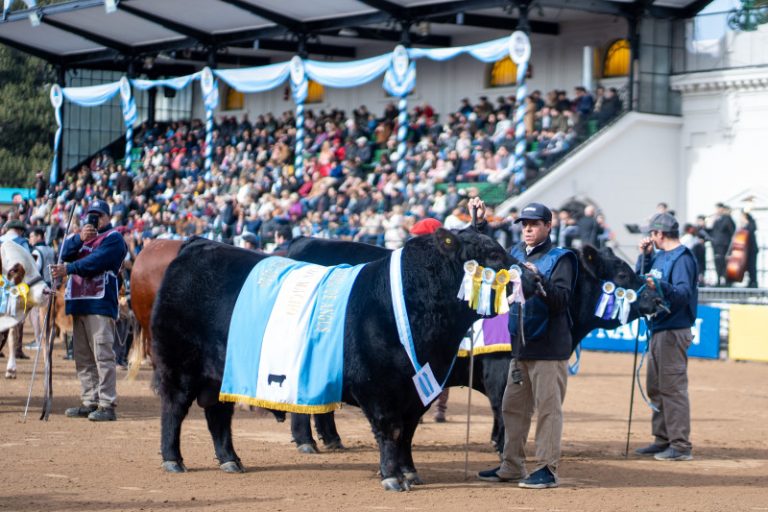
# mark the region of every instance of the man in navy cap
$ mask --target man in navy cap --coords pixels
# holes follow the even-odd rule
[[[648,397],[657,408],[652,415],[652,432],[655,442],[636,450],[636,454],[654,456],[657,460],[680,461],[692,460],[692,446],[690,440],[690,406],[688,394],[687,351],[693,339],[691,329],[696,319],[698,295],[697,282],[698,272],[694,255],[679,239],[679,225],[675,217],[668,213],[656,213],[645,230],[649,235],[640,242],[639,248],[642,253],[637,264],[638,272],[647,278],[647,285],[653,289],[659,286],[670,312],[657,314],[649,323],[651,334],[647,374],[647,385]]]
[[[571,323],[568,311],[577,272],[577,261],[573,252],[554,246],[551,241],[552,213],[544,204],[532,203],[522,209],[515,223],[522,223],[522,242],[512,247],[511,253],[527,267],[541,276],[546,297],[535,297],[527,301],[523,309],[523,330],[519,329],[519,309],[513,306],[509,316],[509,326],[512,342],[513,357],[502,404],[502,413],[506,434],[501,466],[478,473],[480,480],[496,482],[517,482],[519,487],[537,489],[558,487],[557,470],[560,458],[563,421],[562,404],[565,396],[567,380],[567,364],[572,350]],[[525,469],[525,447],[534,410],[538,413],[535,442],[536,448],[536,462],[530,474]]]
[[[117,276],[127,253],[127,247],[121,234],[111,227],[109,206],[104,200],[95,200],[88,209],[86,221],[79,234],[74,234],[65,240],[62,251],[62,260],[68,263],[51,266],[54,279],[69,276],[66,292],[66,313],[73,315],[74,356],[78,376],[80,380],[82,406],[66,409],[66,416],[87,418],[92,421],[112,421],[116,419],[115,408],[117,399],[116,384],[116,364],[113,346],[116,319],[118,315],[118,287]]]

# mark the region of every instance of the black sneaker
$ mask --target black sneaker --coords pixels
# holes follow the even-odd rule
[[[72,418],[88,418],[90,414],[97,410],[97,406],[93,405],[88,406],[84,406],[69,408],[65,410],[65,416]]]
[[[499,475],[498,473],[501,468],[497,467],[495,468],[478,472],[477,476],[479,480],[489,482],[499,483],[502,482],[519,482],[521,478],[506,478]]]
[[[519,482],[518,486],[522,488],[536,489],[553,488],[558,487],[559,483],[556,476],[550,471],[548,467],[543,467],[533,473],[527,478]]]
[[[115,411],[113,407],[99,407],[87,416],[90,421],[113,421],[117,420]]]
[[[651,443],[649,445],[635,449],[635,453],[639,455],[654,455],[658,453],[665,451],[669,445],[665,444],[661,444]]]
[[[676,449],[670,446],[665,450],[661,452],[654,455],[655,460],[668,461],[689,461],[693,459],[692,455],[690,450],[684,451]]]

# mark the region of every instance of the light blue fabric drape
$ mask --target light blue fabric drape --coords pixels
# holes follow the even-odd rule
[[[288,78],[289,72],[289,62],[285,62],[263,66],[238,69],[218,70],[213,70],[214,74],[225,82],[231,87],[240,92],[247,93],[253,93],[262,92],[273,89],[281,85]]]
[[[134,79],[130,80],[133,87],[139,90],[147,90],[156,87],[166,87],[178,90],[185,88],[194,80],[199,80],[201,73],[201,71],[193,74],[179,77],[155,80]]]
[[[117,81],[115,82],[100,85],[81,87],[66,87],[62,89],[64,97],[69,101],[83,107],[92,107],[101,105],[112,99],[119,91],[120,83]]]
[[[445,61],[466,53],[476,59],[486,63],[494,62],[508,55],[509,36],[491,41],[459,47],[429,49],[417,48],[412,48],[408,50],[409,55],[411,59],[427,58],[437,61]]]
[[[310,60],[304,60],[306,72],[311,79],[325,86],[337,88],[347,88],[360,86],[373,80],[385,72],[389,66],[392,54],[388,54],[350,62],[325,62]]]

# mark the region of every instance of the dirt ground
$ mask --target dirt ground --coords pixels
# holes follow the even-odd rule
[[[234,423],[235,445],[248,471],[243,475],[225,474],[218,469],[202,412],[196,405],[183,427],[182,450],[190,473],[172,476],[161,472],[159,450],[159,399],[149,390],[150,370],[143,367],[137,382],[126,382],[120,372],[118,422],[101,424],[63,417],[64,409],[78,404],[79,389],[72,361],[63,361],[60,349],[55,352],[54,413],[48,422],[38,421],[43,387],[38,376],[27,423],[22,422],[33,360],[20,361],[18,381],[0,380],[0,447],[3,481],[0,491],[0,510],[27,511],[173,511],[416,510],[465,511],[482,510],[568,511],[653,510],[696,511],[768,511],[768,364],[692,360],[690,366],[694,454],[693,462],[661,462],[624,454],[633,356],[624,354],[585,353],[581,373],[568,382],[560,489],[526,490],[507,484],[482,483],[473,478],[476,471],[496,466],[497,459],[489,444],[492,419],[486,398],[473,394],[469,458],[470,479],[464,479],[467,389],[452,389],[447,424],[434,424],[429,411],[416,434],[414,458],[426,485],[404,494],[383,492],[376,475],[379,454],[367,422],[357,408],[346,407],[338,413],[338,427],[348,451],[300,455],[290,441],[289,426],[251,412],[237,411]],[[650,440],[650,411],[637,395],[631,445],[632,449]]]

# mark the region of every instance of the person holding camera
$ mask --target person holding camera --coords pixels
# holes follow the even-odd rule
[[[687,352],[693,338],[691,328],[695,324],[698,300],[697,267],[694,255],[679,239],[679,225],[675,217],[667,213],[657,213],[651,219],[646,233],[650,234],[639,243],[640,254],[637,265],[638,272],[647,279],[647,286],[652,289],[659,288],[670,312],[657,314],[649,323],[650,337],[646,387],[650,401],[657,407],[652,413],[652,433],[655,438],[654,442],[646,446],[636,449],[636,454],[652,456],[658,460],[687,461],[692,459],[692,446],[690,440],[690,406],[688,393]]]
[[[478,479],[494,482],[517,482],[519,487],[535,489],[551,488],[559,485],[557,471],[561,454],[561,441],[563,425],[562,406],[566,392],[568,360],[572,351],[571,322],[568,310],[577,275],[577,260],[573,252],[556,246],[551,242],[552,213],[544,204],[532,203],[522,209],[515,223],[522,223],[522,242],[512,247],[511,254],[540,276],[547,297],[535,297],[527,301],[523,310],[523,329],[519,329],[520,319],[518,306],[513,305],[508,316],[513,355],[502,404],[502,414],[506,433],[501,465],[496,468],[479,472]],[[536,462],[530,474],[525,471],[525,447],[534,410],[538,413],[535,438]]]
[[[65,411],[65,416],[87,418],[92,421],[116,421],[115,407],[117,399],[116,384],[116,357],[113,349],[115,330],[115,321],[118,315],[118,274],[127,253],[127,247],[122,235],[111,226],[109,205],[103,200],[95,200],[87,210],[87,220],[80,232],[65,239],[62,251],[62,260],[68,263],[53,265],[51,273],[54,280],[68,276],[66,292],[66,313],[73,316],[74,355],[77,373],[80,381],[82,406],[70,408]]]

